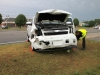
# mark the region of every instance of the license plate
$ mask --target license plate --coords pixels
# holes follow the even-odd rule
[[[53,41],[53,45],[56,46],[62,45],[62,40],[56,40],[58,41]]]

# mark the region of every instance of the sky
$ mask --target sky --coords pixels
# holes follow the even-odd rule
[[[72,19],[76,18],[80,19],[78,20],[82,22],[83,21],[88,21],[96,19],[100,19],[100,0],[0,0],[0,13],[2,14],[3,18],[4,18],[9,15],[9,17],[13,17],[14,18],[18,16],[16,15],[23,14],[28,18],[33,18],[33,17],[36,13],[36,12],[48,9],[58,9],[67,11],[73,14],[70,16],[74,18]]]

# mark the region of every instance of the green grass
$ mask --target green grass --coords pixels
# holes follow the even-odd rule
[[[62,51],[46,52],[34,52],[30,50],[30,44],[26,42],[24,43],[11,44],[5,45],[0,45],[0,75],[100,75],[100,47],[100,42],[92,41],[87,41],[87,49],[83,51],[81,49],[80,51],[81,45],[81,40],[78,44],[78,48],[80,49],[75,50],[70,53],[65,52],[67,51],[60,50]]]
[[[27,27],[21,27],[21,29],[17,27],[9,27],[8,29],[4,29],[0,28],[0,31],[5,31],[16,30],[21,31],[25,31]]]

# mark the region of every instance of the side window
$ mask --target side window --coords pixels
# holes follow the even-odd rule
[[[73,24],[72,18],[68,18],[66,24],[67,22],[67,26],[68,24],[70,31],[69,29],[69,33],[74,33],[75,32],[75,28]]]
[[[71,18],[69,18],[68,17],[67,22],[71,22],[70,26],[71,25],[73,25],[73,22]]]

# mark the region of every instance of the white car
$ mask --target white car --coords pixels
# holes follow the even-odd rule
[[[36,51],[37,50],[57,50],[61,49],[66,50],[70,50],[77,47],[77,40],[75,34],[74,36],[75,29],[72,18],[68,16],[70,16],[70,13],[62,10],[51,9],[49,10],[44,10],[36,13],[35,17],[34,17],[32,22],[28,22],[26,23],[27,27],[27,38],[28,40],[31,44],[32,49]]]
[[[100,26],[99,25],[97,25],[93,27],[95,28],[93,29],[99,29]]]

